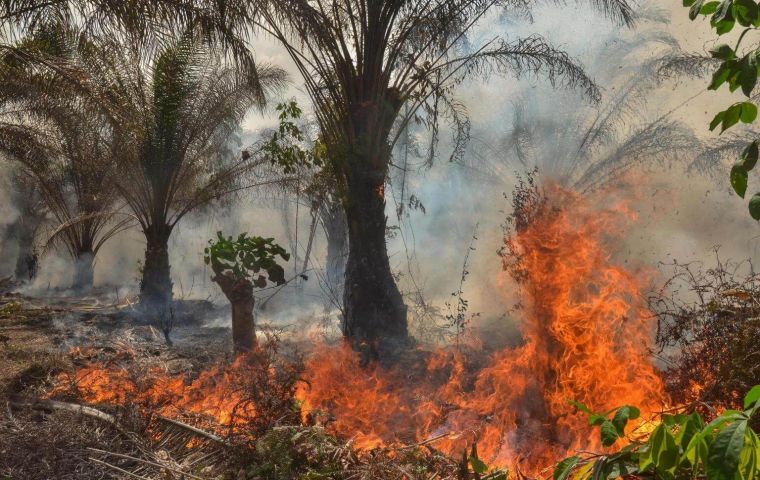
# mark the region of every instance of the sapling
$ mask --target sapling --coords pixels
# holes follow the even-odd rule
[[[270,283],[281,285],[285,283],[284,270],[277,262],[277,256],[287,262],[290,256],[283,247],[274,242],[274,238],[264,238],[257,236],[249,236],[242,232],[235,241],[232,237],[224,237],[222,232],[217,232],[217,240],[209,240],[209,246],[204,249],[204,262],[211,267],[214,275],[211,280],[218,284],[232,306],[232,331],[234,351],[240,353],[253,350],[257,346],[253,313],[255,299],[253,294],[254,288],[265,288]]]

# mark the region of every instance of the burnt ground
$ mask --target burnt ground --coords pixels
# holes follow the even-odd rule
[[[312,478],[343,480],[429,479],[460,480],[472,478],[461,465],[424,444],[357,454],[348,439],[339,440],[327,434],[321,426],[303,426],[286,388],[278,398],[281,383],[251,378],[265,405],[274,400],[286,400],[274,414],[263,416],[270,422],[255,437],[217,436],[193,416],[181,419],[190,423],[177,425],[153,412],[148,414],[139,406],[130,403],[116,407],[95,404],[96,410],[87,410],[81,397],[56,394],[53,401],[47,397],[60,375],[93,363],[115,363],[141,373],[156,367],[190,381],[208,367],[232,360],[230,331],[223,326],[229,310],[204,301],[181,301],[176,304],[171,346],[167,345],[163,333],[138,313],[128,299],[116,300],[106,292],[86,297],[75,297],[57,291],[42,299],[4,291],[0,280],[0,480],[75,480],[136,478],[146,480],[196,479],[207,480],[281,480]],[[301,323],[298,329],[279,330],[265,325],[260,329],[279,337],[277,354],[290,362],[306,349],[308,329]],[[191,425],[206,429],[206,433],[187,429]],[[324,320],[317,320],[320,329]]]
[[[219,449],[215,440],[207,442],[208,448],[187,449],[186,445],[203,445],[205,437],[167,423],[131,404],[119,407],[96,405],[98,415],[105,414],[106,422],[80,410],[75,411],[52,404],[62,400],[70,405],[83,405],[85,401],[66,393],[56,394],[52,402],[48,397],[61,373],[73,373],[77,368],[96,363],[120,366],[139,374],[155,368],[191,380],[208,367],[233,360],[230,330],[224,326],[229,320],[229,306],[218,307],[207,301],[186,300],[175,302],[173,325],[170,336],[173,345],[168,345],[161,330],[137,311],[133,302],[104,291],[88,296],[72,296],[70,292],[51,291],[44,299],[11,292],[13,286],[0,280],[0,480],[91,479],[141,478],[152,479],[190,478],[172,473],[171,467],[181,461],[183,473],[189,465],[206,465],[214,471],[195,471],[203,479],[275,478],[279,477],[239,474],[239,463],[234,463],[235,473],[230,474],[228,457],[248,465],[252,446]],[[286,332],[286,342],[276,342],[285,356],[297,355],[301,344]],[[341,444],[327,438],[324,432],[310,432],[305,438],[318,438],[343,452]],[[280,336],[285,332],[269,325],[258,325],[269,335]],[[116,470],[115,465],[143,475],[138,477]],[[160,468],[136,461],[137,457],[168,468]],[[301,439],[296,426],[296,430],[284,432]],[[113,457],[113,451],[133,458]]]
[[[227,310],[203,301],[188,301],[177,303],[175,325],[171,331],[172,347],[167,346],[162,333],[143,319],[128,300],[114,301],[106,294],[84,297],[70,297],[54,293],[46,298],[34,298],[5,290],[0,296],[0,480],[118,478],[112,468],[107,468],[90,459],[93,453],[88,447],[116,451],[133,451],[135,446],[126,448],[124,437],[106,423],[69,411],[18,408],[19,403],[36,401],[49,390],[58,374],[89,362],[106,360],[129,350],[132,359],[165,369],[168,373],[189,375],[230,356],[229,329],[205,326],[208,320],[225,316]]]

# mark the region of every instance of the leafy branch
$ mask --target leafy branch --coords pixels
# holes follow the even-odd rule
[[[756,120],[758,112],[757,106],[753,102],[753,92],[757,84],[759,68],[760,49],[757,45],[745,50],[741,47],[748,33],[756,31],[760,28],[760,7],[755,0],[727,0],[719,1],[697,0],[683,0],[683,5],[689,8],[689,16],[692,21],[701,16],[710,16],[710,26],[720,37],[733,31],[737,25],[743,28],[734,46],[724,43],[719,44],[710,51],[711,56],[721,63],[714,72],[708,90],[717,90],[726,84],[731,93],[741,88],[742,93],[749,101],[736,102],[723,111],[716,114],[710,124],[710,131],[715,130],[719,125],[721,134],[739,123],[750,124]],[[732,168],[730,175],[730,182],[733,189],[743,199],[746,193],[749,173],[755,166],[758,158],[758,143],[755,139],[743,152]],[[760,220],[760,193],[755,193],[749,203],[749,214],[756,220]]]
[[[734,480],[754,480],[760,473],[760,439],[750,425],[750,421],[760,408],[760,385],[751,388],[744,398],[743,410],[727,410],[707,424],[699,413],[661,414],[659,423],[644,441],[634,440],[616,452],[582,457],[578,455],[567,457],[556,465],[553,474],[553,480],[591,480],[612,479],[620,477],[639,478],[644,477],[668,480],[681,479]],[[570,402],[588,415],[590,424],[599,426],[602,445],[611,446],[620,438],[624,438],[627,422],[639,418],[639,409],[629,406],[624,406],[602,414],[592,412],[589,408],[578,402]]]

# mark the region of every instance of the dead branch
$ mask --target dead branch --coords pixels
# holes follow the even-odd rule
[[[134,461],[162,469],[168,470],[181,475],[197,480],[206,480],[206,479],[178,469],[165,464],[162,464],[120,453],[110,452],[90,447],[87,448],[89,450],[103,454],[117,457]]]

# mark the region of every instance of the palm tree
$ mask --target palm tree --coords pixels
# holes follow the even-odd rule
[[[165,310],[172,298],[168,245],[173,228],[187,213],[233,190],[234,181],[253,164],[248,155],[231,163],[222,160],[223,146],[238,127],[238,123],[252,107],[263,108],[266,92],[283,85],[284,75],[280,69],[260,65],[251,71],[229,62],[222,50],[195,30],[158,45],[149,47],[126,34],[122,37],[93,37],[66,62],[82,80],[76,82],[86,105],[107,119],[112,140],[109,144],[115,163],[111,181],[145,235],[146,247],[140,289],[141,305]]]
[[[0,102],[3,107],[0,131],[0,150],[20,163],[28,177],[33,179],[50,214],[57,223],[45,246],[59,246],[65,248],[75,263],[73,287],[78,290],[90,290],[93,282],[94,259],[103,244],[131,223],[131,218],[117,215],[113,212],[118,196],[110,182],[113,161],[107,120],[84,106],[68,81],[63,81],[53,72],[37,69],[33,64],[17,61],[16,55],[6,55],[0,67]],[[67,60],[72,45],[85,40],[60,29],[50,27],[39,31],[35,35],[20,42],[18,50],[33,55],[53,56]]]
[[[570,188],[583,192],[605,184],[617,178],[629,169],[638,165],[661,165],[677,160],[685,160],[688,155],[701,148],[701,143],[689,127],[670,118],[672,111],[662,113],[653,118],[646,115],[649,100],[662,81],[663,65],[670,64],[680,50],[675,40],[663,30],[669,19],[655,8],[642,6],[639,27],[629,36],[618,36],[613,44],[605,43],[604,49],[611,57],[621,59],[621,65],[603,64],[597,74],[609,89],[617,92],[595,105],[586,105],[567,99],[568,107],[559,111],[552,105],[542,107],[541,102],[517,101],[513,103],[511,124],[500,140],[497,148],[487,152],[477,152],[472,157],[479,159],[479,167],[493,174],[507,166],[509,176],[515,168],[537,168],[542,174]],[[513,154],[506,158],[505,151]]]
[[[581,88],[592,99],[600,98],[596,85],[572,59],[537,36],[511,41],[496,37],[479,44],[470,44],[469,33],[499,6],[513,13],[529,12],[533,2],[520,1],[445,0],[433,2],[426,0],[392,1],[368,0],[255,0],[236,3],[238,30],[243,31],[253,26],[279,39],[304,78],[327,147],[336,186],[346,214],[349,243],[345,282],[343,334],[357,346],[374,355],[386,347],[393,349],[406,343],[408,338],[406,307],[392,275],[386,247],[385,185],[388,175],[392,148],[406,125],[414,116],[427,116],[434,125],[438,117],[447,114],[456,120],[461,112],[451,97],[452,89],[468,76],[515,72],[543,73],[554,83]],[[626,0],[600,0],[592,3],[626,25],[633,21],[633,12]]]

